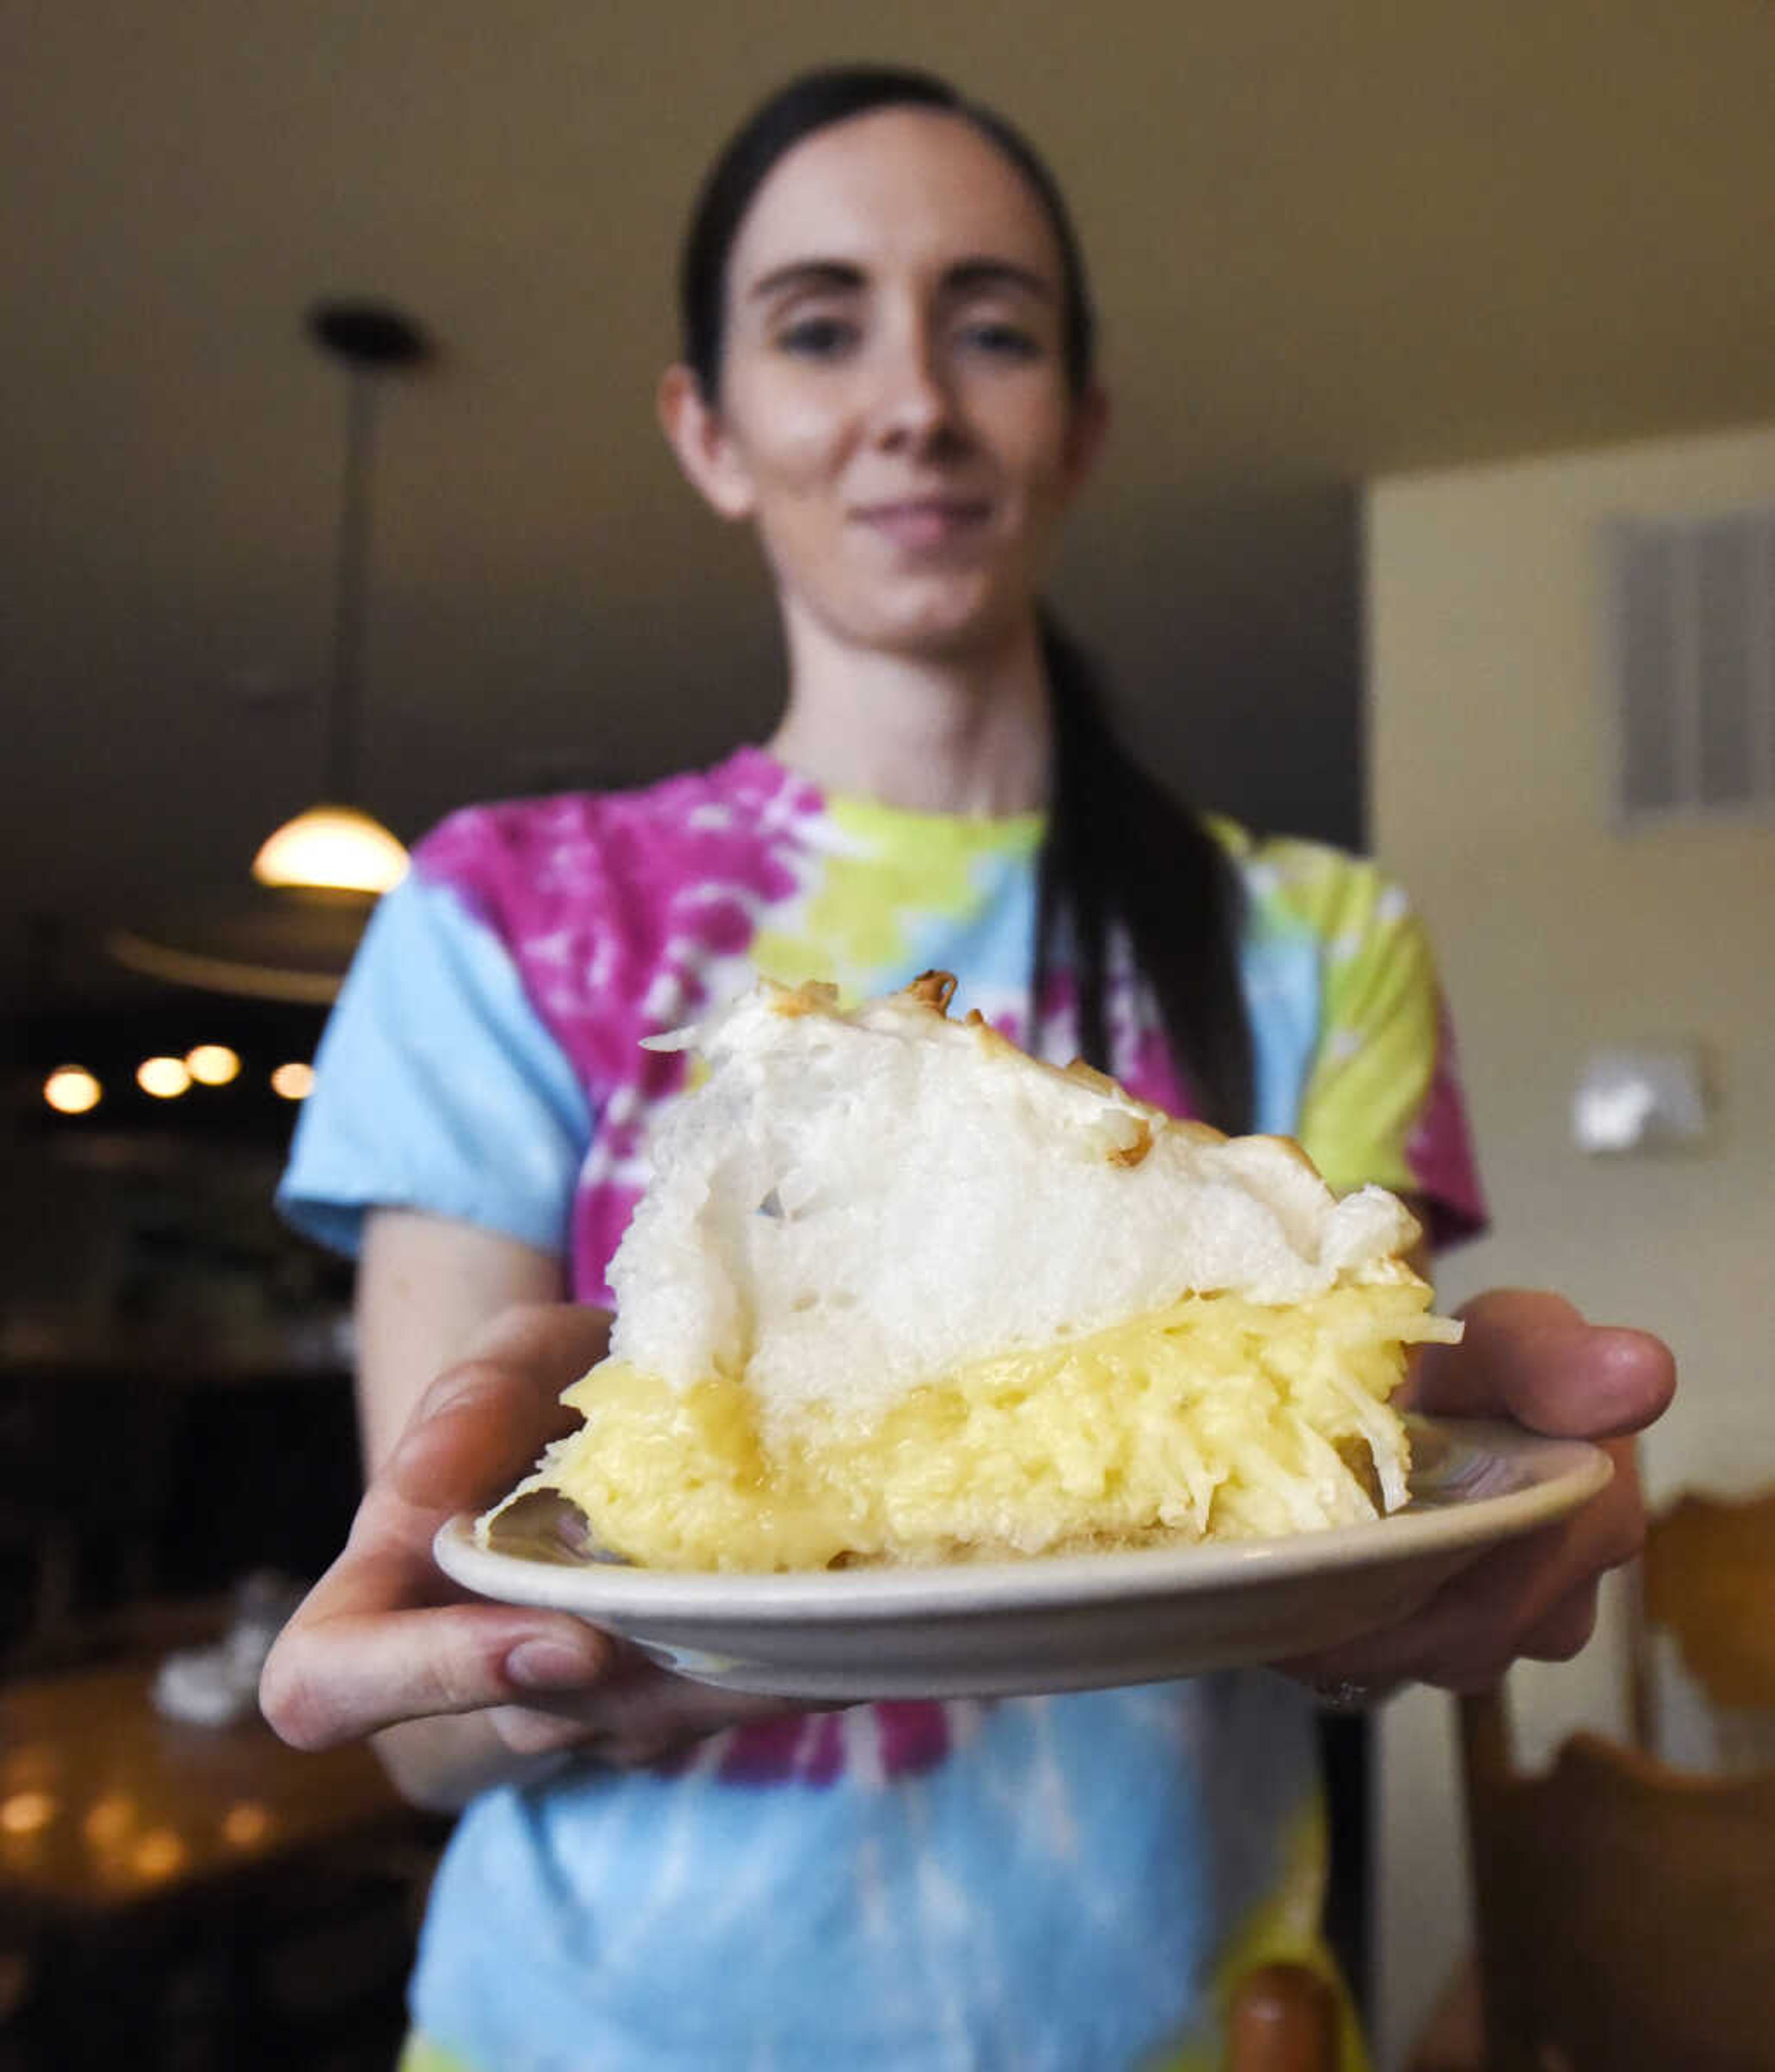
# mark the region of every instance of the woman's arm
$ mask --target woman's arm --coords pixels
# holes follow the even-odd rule
[[[356,1287],[357,1400],[366,1482],[382,1470],[429,1384],[511,1311],[562,1301],[565,1290],[559,1261],[516,1240],[459,1223],[406,1211],[372,1210],[365,1220]],[[606,1337],[587,1312],[584,1367],[603,1356]]]
[[[646,1761],[680,1741],[783,1707],[698,1687],[655,1670],[598,1630],[569,1615],[480,1601],[455,1589],[436,1567],[430,1548],[437,1527],[458,1511],[480,1510],[506,1492],[574,1420],[559,1404],[560,1392],[604,1354],[610,1320],[602,1312],[557,1301],[561,1272],[552,1259],[516,1242],[442,1219],[384,1210],[369,1219],[360,1284],[360,1398],[368,1485],[346,1548],[284,1630],[265,1666],[261,1701],[273,1726],[297,1746],[320,1747],[370,1734],[398,1788],[417,1804],[453,1811],[487,1786],[542,1776],[581,1750],[615,1766]]]

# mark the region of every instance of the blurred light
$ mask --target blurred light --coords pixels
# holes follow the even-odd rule
[[[405,876],[408,867],[407,852],[396,837],[377,821],[355,808],[318,804],[277,828],[261,847],[252,864],[253,875],[262,883],[276,886],[355,890],[376,895],[390,889]]]
[[[35,1834],[50,1824],[55,1817],[59,1802],[50,1794],[39,1790],[19,1791],[0,1803],[0,1832],[15,1836]]]
[[[116,1845],[131,1831],[135,1819],[135,1801],[126,1794],[110,1794],[92,1803],[82,1823],[83,1832],[90,1845],[101,1848]]]
[[[88,1112],[98,1104],[103,1094],[100,1082],[89,1072],[76,1066],[64,1066],[51,1073],[43,1087],[43,1098],[52,1108],[63,1114],[75,1115]]]
[[[263,1841],[272,1828],[272,1816],[268,1808],[257,1802],[243,1801],[230,1806],[221,1821],[221,1832],[225,1840],[233,1846],[247,1849]]]
[[[145,1060],[137,1071],[137,1082],[142,1090],[155,1098],[172,1099],[187,1092],[192,1080],[183,1061],[171,1056],[155,1056]]]
[[[299,1101],[306,1098],[314,1086],[314,1076],[312,1067],[304,1063],[290,1062],[281,1065],[270,1074],[270,1083],[273,1092],[286,1100]]]
[[[183,1062],[192,1079],[205,1086],[219,1087],[231,1083],[240,1072],[240,1060],[237,1054],[228,1046],[217,1044],[202,1044],[188,1052]]]
[[[143,1836],[133,1852],[131,1861],[137,1875],[146,1880],[159,1880],[177,1872],[187,1859],[187,1844],[176,1830],[164,1827],[153,1830]]]

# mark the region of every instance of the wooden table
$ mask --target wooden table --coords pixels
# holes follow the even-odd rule
[[[439,1836],[439,1826],[402,1805],[365,1747],[304,1755],[285,1747],[257,1718],[216,1729],[162,1719],[150,1702],[154,1665],[142,1663],[30,1678],[0,1689],[0,1948],[32,1980],[33,2019],[56,2039],[52,2050],[18,2062],[68,2065],[158,2062],[147,2037],[154,2025],[195,2018],[166,2009],[172,1981],[187,2003],[207,1993],[213,2050],[183,2051],[179,2062],[227,2065],[240,2049],[265,1946],[297,1923],[338,1930],[348,1944],[349,1907],[326,1896],[362,1889],[364,1866],[405,1864],[418,1885]],[[384,1877],[384,1908],[401,1934],[411,1934],[392,1877]],[[395,1949],[382,1967],[405,1968],[405,1952]],[[4,2065],[4,2010],[0,2008],[0,2065]]]
[[[0,1895],[60,1918],[110,1914],[249,1876],[261,1867],[383,1827],[404,1829],[410,1819],[369,1749],[360,1745],[310,1755],[287,1749],[257,1717],[219,1729],[163,1719],[151,1706],[152,1665],[99,1668],[25,1680],[0,1691]]]

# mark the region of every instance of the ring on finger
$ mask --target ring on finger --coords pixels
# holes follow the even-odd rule
[[[1340,1716],[1359,1714],[1391,1695],[1394,1686],[1387,1682],[1366,1683],[1350,1679],[1325,1676],[1310,1679],[1309,1687],[1319,1708]]]

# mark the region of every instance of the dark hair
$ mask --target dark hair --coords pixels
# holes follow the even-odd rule
[[[1062,944],[1070,948],[1077,987],[1079,1042],[1089,1063],[1112,1069],[1105,994],[1115,931],[1124,930],[1137,968],[1154,993],[1177,1068],[1201,1116],[1232,1133],[1251,1124],[1251,1045],[1238,970],[1237,940],[1243,915],[1240,878],[1218,840],[1120,746],[1105,717],[1093,666],[1051,617],[1044,614],[1042,642],[1050,693],[1053,745],[1048,827],[1041,858],[1032,988],[1031,1037],[1040,1032],[1047,980]],[[1058,243],[1062,271],[1062,352],[1068,385],[1076,397],[1086,390],[1095,368],[1095,319],[1081,250],[1059,186],[1037,151],[1010,123],[933,74],[898,67],[844,66],[813,70],[791,80],[760,105],[728,142],[701,185],[682,252],[679,277],[682,357],[709,401],[718,397],[725,335],[728,261],[742,222],[768,174],[795,146],[819,131],[869,112],[901,105],[934,109],[967,121],[1010,160],[1040,200]]]
[[[1042,635],[1054,738],[1047,829],[1040,864],[1033,988],[1035,1027],[1056,948],[1070,939],[1077,996],[1079,1045],[1089,1063],[1111,1070],[1106,982],[1113,927],[1125,929],[1136,966],[1154,995],[1174,1063],[1198,1117],[1235,1135],[1253,1125],[1252,1046],[1239,965],[1238,943],[1244,908],[1243,883],[1234,861],[1204,824],[1124,749],[1105,719],[1092,664],[1050,615],[1044,615]]]

